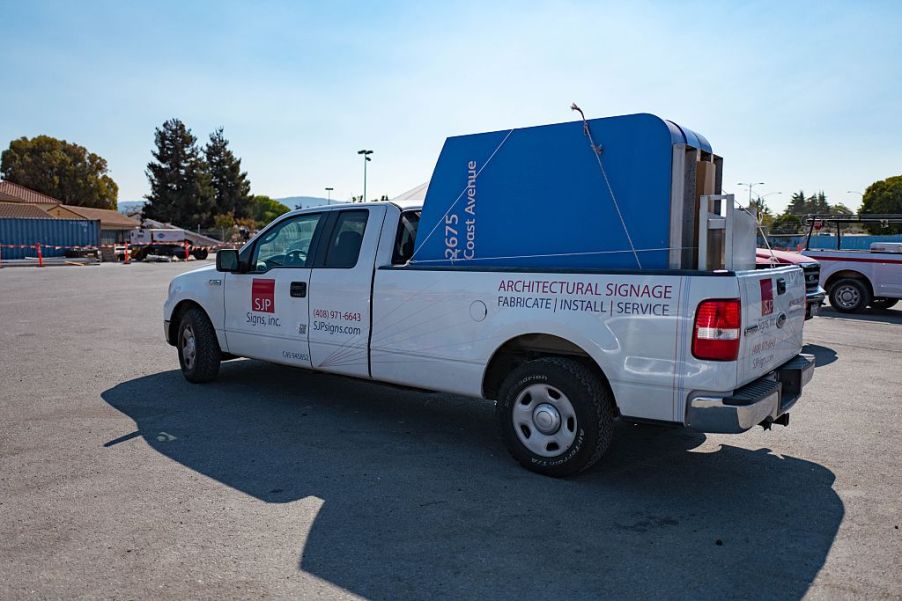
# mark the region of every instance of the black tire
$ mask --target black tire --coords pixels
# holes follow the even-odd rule
[[[221,351],[215,331],[209,319],[202,309],[195,307],[191,307],[184,312],[179,321],[177,344],[179,360],[183,375],[188,382],[199,383],[211,381],[217,377],[221,360]],[[189,339],[193,339],[193,344],[189,343]]]
[[[871,301],[870,306],[874,309],[878,309],[883,310],[890,309],[898,303],[899,299],[885,298],[875,298]]]
[[[829,295],[831,306],[840,312],[849,313],[858,313],[863,311],[871,302],[871,295],[867,285],[859,279],[847,278],[839,280],[832,285],[830,289]]]
[[[208,256],[208,250],[204,248],[197,248],[192,251],[192,254],[196,260],[205,260]]]
[[[496,419],[500,434],[511,454],[525,468],[547,476],[560,477],[571,475],[587,469],[599,460],[612,441],[615,406],[613,396],[606,383],[602,381],[588,368],[575,360],[550,357],[527,362],[514,369],[501,385],[496,406]],[[536,420],[537,412],[548,411],[548,404],[557,409],[558,430],[553,431],[554,418],[544,423],[550,432],[540,432],[540,422]],[[562,448],[552,440],[558,436],[573,437],[567,448]],[[515,425],[517,406],[523,409],[518,419],[532,422]],[[560,406],[561,400],[554,397],[555,391],[569,406]],[[531,445],[532,449],[521,440],[521,436]],[[536,448],[541,448],[543,454],[536,453]]]

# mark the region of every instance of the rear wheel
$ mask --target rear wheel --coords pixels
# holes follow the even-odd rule
[[[215,331],[206,314],[199,307],[193,307],[184,312],[179,323],[178,352],[181,369],[184,377],[189,381],[195,383],[207,382],[215,379],[218,374],[221,360],[221,351]]]
[[[855,313],[863,311],[871,302],[871,295],[866,285],[861,280],[855,279],[842,279],[833,284],[829,293],[831,305],[840,312]]]
[[[192,251],[192,254],[196,260],[205,260],[208,255],[208,250],[204,248],[197,248]]]
[[[885,298],[875,298],[871,301],[870,306],[875,309],[887,309],[891,308],[897,304],[899,299]]]
[[[613,434],[614,404],[612,395],[606,384],[584,365],[574,360],[559,358],[544,358],[525,363],[514,370],[502,384],[496,408],[496,417],[501,436],[512,455],[527,469],[549,476],[559,477],[574,474],[586,469],[598,461],[609,445]]]

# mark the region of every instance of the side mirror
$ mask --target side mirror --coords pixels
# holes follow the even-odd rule
[[[239,254],[237,249],[220,249],[216,254],[216,271],[233,273],[239,271]]]

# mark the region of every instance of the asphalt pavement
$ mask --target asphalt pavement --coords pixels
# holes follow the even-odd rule
[[[175,350],[163,341],[161,310],[169,278],[200,263],[0,269],[0,599],[517,599],[899,599],[902,595],[902,311],[896,309],[849,317],[827,310],[806,325],[806,348],[819,360],[815,376],[791,415],[790,427],[730,436],[706,436],[677,429],[619,424],[611,450],[597,467],[578,477],[558,481],[524,471],[508,455],[496,435],[491,403],[444,394],[422,393],[247,360],[226,362],[216,383],[192,386],[181,377]]]

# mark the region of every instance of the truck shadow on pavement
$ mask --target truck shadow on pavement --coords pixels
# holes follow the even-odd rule
[[[837,359],[837,354],[835,350],[831,348],[816,344],[808,343],[803,346],[802,351],[804,353],[815,355],[815,367],[818,368],[834,363]]]
[[[186,383],[176,370],[128,381],[102,393],[104,400],[136,422],[138,431],[106,444],[113,453],[117,442],[138,435],[160,453],[223,484],[270,503],[287,503],[312,495],[324,501],[300,555],[298,568],[364,597],[374,599],[442,599],[755,598],[800,599],[824,563],[844,513],[830,470],[809,461],[726,445],[694,451],[706,437],[677,429],[620,424],[612,448],[599,466],[578,477],[559,481],[526,472],[509,457],[496,436],[491,403],[448,395],[420,393],[240,359],[224,364],[218,382],[199,386]]]
[[[845,313],[838,311],[828,305],[824,305],[821,309],[818,317],[880,323],[897,324],[902,324],[902,312],[899,308],[883,309],[877,309],[869,308],[861,313]]]

